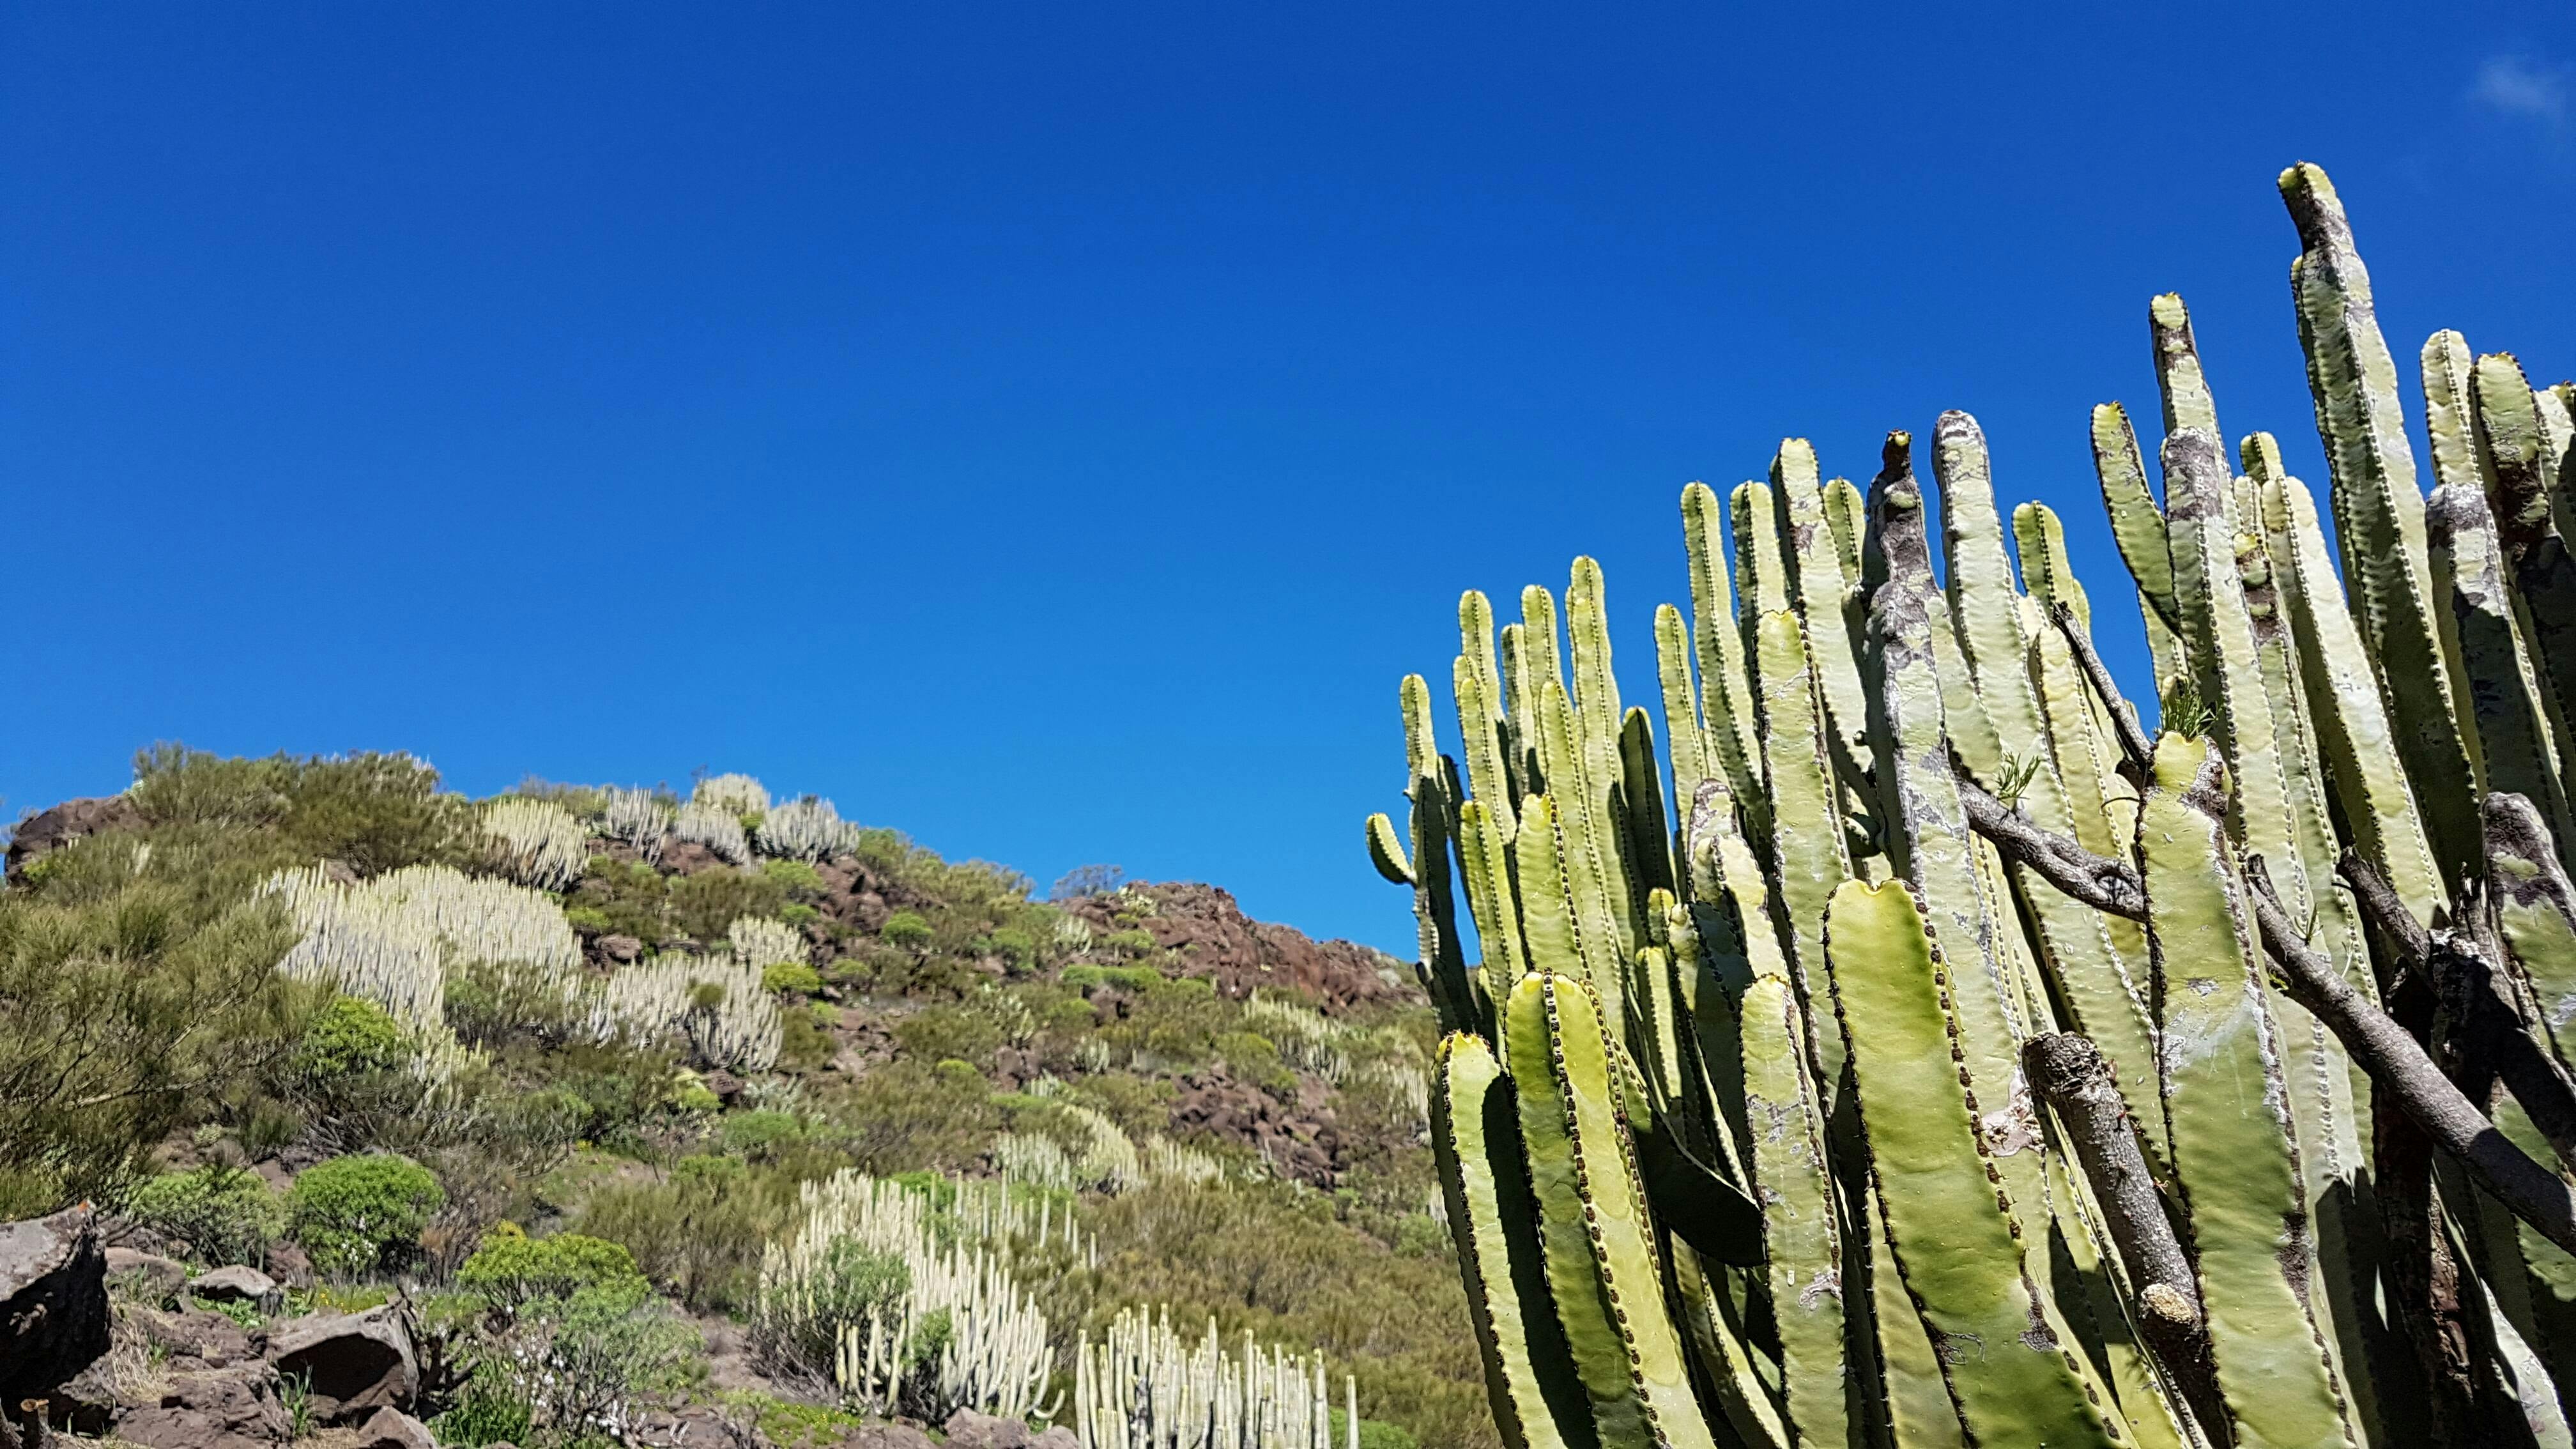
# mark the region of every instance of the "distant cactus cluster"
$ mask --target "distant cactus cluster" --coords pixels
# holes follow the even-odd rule
[[[828,1362],[804,1366],[828,1372],[847,1405],[883,1416],[903,1412],[936,1422],[962,1409],[1016,1418],[1045,1414],[1052,1363],[1046,1317],[1013,1273],[1013,1264],[1055,1246],[1065,1257],[1080,1257],[1070,1214],[1053,1214],[1045,1221],[990,1194],[1001,1185],[958,1184],[955,1208],[942,1212],[925,1189],[846,1171],[803,1188],[797,1228],[765,1254],[753,1320],[754,1335],[774,1357],[793,1362],[828,1345]],[[856,1262],[886,1263],[885,1291],[856,1302],[846,1289]]]
[[[634,847],[649,861],[658,862],[674,813],[669,803],[649,790],[613,787],[603,792],[598,829],[602,835]]]
[[[632,846],[648,860],[658,863],[667,840],[699,843],[728,863],[748,867],[759,856],[802,861],[820,861],[857,849],[860,827],[843,820],[830,800],[809,796],[774,804],[768,790],[759,780],[745,774],[725,774],[698,781],[688,802],[675,807],[663,796],[648,790],[612,787],[601,791],[595,827],[600,835]]]
[[[482,820],[495,866],[517,884],[545,891],[563,891],[580,878],[589,858],[587,829],[568,811],[554,802],[505,796],[484,808]]]
[[[764,968],[729,950],[707,954],[671,950],[619,969],[599,990],[591,1016],[594,1032],[603,1039],[618,1035],[644,1043],[677,1037],[687,1043],[694,1058],[704,1065],[739,1071],[764,1071],[774,1065],[783,1042],[784,1025],[777,999],[764,985]]]
[[[990,1151],[996,1169],[1006,1180],[1058,1191],[1092,1190],[1112,1195],[1133,1191],[1150,1181],[1215,1182],[1227,1175],[1224,1165],[1206,1151],[1172,1142],[1160,1133],[1149,1133],[1140,1144],[1097,1108],[1065,1098],[1066,1084],[1051,1075],[1040,1077],[1025,1089],[1029,1095],[1052,1102],[1076,1141],[1073,1147],[1041,1131],[1008,1131],[997,1136]]]
[[[735,956],[756,970],[787,963],[805,963],[808,959],[808,947],[803,934],[787,924],[771,918],[745,916],[734,921],[728,931],[728,939]]]
[[[754,861],[750,839],[736,814],[702,801],[693,800],[677,809],[669,831],[671,839],[701,844],[729,865],[746,866]]]
[[[754,835],[761,852],[781,858],[808,861],[820,860],[856,849],[859,827],[842,820],[831,801],[810,796],[777,805],[763,817]]]
[[[1284,1449],[1333,1449],[1332,1399],[1321,1354],[1298,1355],[1256,1344],[1247,1330],[1236,1353],[1227,1353],[1211,1320],[1203,1337],[1192,1340],[1175,1330],[1167,1310],[1129,1309],[1120,1313],[1099,1342],[1084,1341],[1076,1357],[1072,1422],[1083,1449],[1214,1449],[1218,1446],[1276,1445]],[[1345,1449],[1356,1449],[1360,1442],[1354,1383],[1345,1375],[1342,1386],[1346,1407],[1343,1437]]]
[[[1445,1210],[1506,1445],[1635,1446],[2565,1444],[2561,1385],[2576,1384],[2576,1097],[2565,1023],[2576,995],[2576,849],[2574,387],[2534,390],[2515,359],[2438,332],[2420,352],[2426,448],[2412,440],[2349,221],[2325,175],[2302,164],[2280,178],[2301,243],[2292,294],[2328,468],[2333,539],[2269,433],[2246,434],[2231,462],[2182,300],[2156,297],[2147,320],[2163,413],[2160,501],[2126,411],[2107,403],[2091,419],[2100,486],[2150,643],[2163,737],[2151,740],[2092,645],[2096,601],[2071,572],[2059,518],[2034,502],[2002,515],[1981,430],[1964,412],[1940,417],[1923,488],[1909,435],[1893,433],[1866,492],[1788,440],[1763,481],[1682,494],[1691,606],[1655,614],[1659,716],[1619,699],[1600,568],[1579,558],[1562,601],[1533,585],[1510,624],[1469,592],[1451,677],[1461,750],[1443,755],[1424,678],[1403,681],[1410,828],[1368,821],[1370,861],[1414,896],[1422,976],[1448,1029],[1429,1085]],[[1133,1376],[1115,1366],[1083,1378],[1079,1409]]]
[[[469,963],[489,964],[539,992],[569,1001],[583,989],[580,946],[556,902],[534,889],[441,866],[411,866],[362,882],[342,882],[319,867],[286,870],[268,879],[262,890],[280,900],[300,933],[278,968],[289,976],[333,983],[338,990],[373,1001],[412,1030],[423,1044],[422,1069],[436,1076],[461,1060],[443,1013],[450,970]]]
[[[765,786],[755,778],[745,774],[729,773],[701,780],[693,787],[691,803],[728,814],[736,818],[765,815],[771,807],[771,798]]]

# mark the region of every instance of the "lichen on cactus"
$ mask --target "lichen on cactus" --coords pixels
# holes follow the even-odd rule
[[[2576,893],[2567,873],[2576,836],[2576,566],[2559,531],[2576,505],[2576,388],[2534,390],[2517,360],[2439,333],[2422,350],[2430,466],[2420,471],[2348,216],[2321,170],[2300,165],[2280,177],[2299,240],[2292,299],[2330,474],[2335,543],[2268,432],[2228,447],[2188,310],[2170,293],[2147,306],[2161,437],[2148,446],[2117,402],[2090,418],[2103,503],[2146,630],[2158,720],[2139,719],[2093,642],[2123,617],[2076,576],[2058,513],[2032,502],[2005,512],[1976,420],[1947,412],[1930,432],[1931,499],[1897,431],[1865,496],[1790,439],[1758,483],[1683,490],[1687,602],[1654,611],[1656,715],[1621,705],[1599,566],[1579,558],[1562,600],[1532,585],[1513,624],[1468,594],[1451,681],[1465,768],[1449,759],[1427,681],[1402,690],[1409,815],[1369,819],[1369,859],[1414,898],[1423,975],[1444,1018],[1428,1113],[1446,1210],[1501,1436],[1513,1449],[1643,1445],[2467,1445],[2570,1442],[2557,1377],[2576,1351]]]

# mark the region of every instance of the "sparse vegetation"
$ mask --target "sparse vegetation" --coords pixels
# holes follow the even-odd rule
[[[464,935],[499,948],[440,952],[436,994],[422,1020],[274,969],[297,937],[289,914],[253,896],[280,871],[321,867],[332,891],[360,890],[410,866],[493,872],[492,813],[438,792],[427,768],[398,755],[359,761],[227,760],[172,747],[146,756],[133,819],[43,856],[0,899],[1,1062],[35,1078],[56,1048],[39,1027],[86,1026],[88,1108],[42,1110],[0,1093],[0,1196],[20,1216],[90,1193],[208,1265],[300,1245],[321,1279],[296,1305],[362,1308],[413,1284],[427,1355],[454,1375],[424,1409],[445,1443],[569,1447],[610,1419],[675,1396],[709,1397],[690,1314],[753,1319],[764,1259],[810,1218],[806,1194],[843,1171],[911,1185],[949,1222],[961,1183],[996,1183],[1045,1218],[1061,1268],[1024,1279],[1061,1394],[1078,1344],[1127,1309],[1170,1307],[1176,1322],[1256,1335],[1358,1375],[1365,1435],[1381,1420],[1435,1448],[1490,1444],[1461,1297],[1423,1246],[1431,1173],[1417,1134],[1370,1084],[1421,1055],[1423,1009],[1397,1003],[1321,1012],[1274,987],[1257,1008],[1219,988],[1204,961],[1156,947],[1154,891],[1102,873],[1046,904],[1015,871],[941,858],[893,832],[836,820],[830,852],[710,863],[650,832],[672,816],[668,797],[525,782],[509,796],[581,822],[580,859],[560,898],[511,896],[544,930]],[[821,1438],[858,1419],[812,1344],[766,1394],[728,1396],[777,1443]],[[679,973],[671,1033],[601,1032],[603,1003],[648,981],[656,958],[734,965]],[[858,1320],[912,1292],[908,1268],[838,1248],[832,1290]],[[746,1062],[713,1049],[719,1017],[754,1010],[778,1024],[775,1061]],[[932,1304],[899,1331],[904,1362],[933,1363],[959,1329]],[[870,1403],[934,1405],[909,1372],[877,1381]],[[691,808],[770,817],[706,781]],[[247,1168],[264,1160],[308,1164],[281,1193]],[[424,874],[457,902],[502,897]],[[555,1385],[522,1371],[554,1363]]]

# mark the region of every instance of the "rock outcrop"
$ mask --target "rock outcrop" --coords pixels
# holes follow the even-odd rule
[[[418,1390],[418,1365],[410,1330],[394,1306],[388,1305],[352,1315],[314,1315],[278,1326],[269,1336],[267,1358],[280,1372],[309,1380],[315,1414],[327,1424],[352,1420],[377,1407],[408,1407]]]
[[[123,796],[71,799],[27,818],[14,829],[6,854],[6,876],[12,883],[20,879],[26,867],[47,853],[94,833],[143,825],[143,817],[132,801]]]
[[[1153,913],[1121,919],[1122,896],[1113,894],[1077,898],[1062,905],[1101,933],[1140,928],[1152,936],[1158,948],[1181,954],[1186,975],[1209,978],[1222,994],[1239,999],[1260,988],[1298,988],[1310,994],[1327,1013],[1367,1004],[1420,999],[1409,969],[1382,952],[1344,940],[1317,942],[1291,927],[1254,920],[1244,913],[1229,892],[1207,884],[1180,882],[1133,886],[1128,889],[1153,901]]]
[[[15,1405],[27,1399],[46,1397],[105,1353],[111,1344],[111,1317],[106,1285],[106,1261],[92,1210],[81,1206],[44,1218],[0,1225],[0,1404]]]

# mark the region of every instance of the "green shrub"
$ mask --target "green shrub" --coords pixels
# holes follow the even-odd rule
[[[807,996],[819,994],[822,988],[821,978],[812,966],[804,962],[784,962],[765,967],[763,974],[763,984],[768,990],[792,992]]]
[[[767,876],[732,870],[709,870],[696,875],[673,878],[667,884],[667,913],[669,924],[683,936],[701,942],[721,942],[733,921],[744,916],[775,917],[786,903],[786,888]]]
[[[907,950],[917,950],[927,946],[933,938],[933,932],[928,922],[917,912],[905,910],[892,914],[879,930],[880,938],[889,944]]]
[[[1016,927],[1001,927],[990,932],[986,938],[986,948],[1013,966],[1026,966],[1035,960],[1037,948],[1036,941],[1030,932]]]
[[[755,1110],[726,1115],[719,1124],[718,1135],[726,1150],[754,1160],[766,1156],[783,1143],[801,1139],[806,1133],[806,1122],[791,1113],[772,1110]]]
[[[439,1444],[474,1449],[493,1444],[526,1444],[532,1440],[533,1409],[500,1372],[475,1374],[454,1406],[430,1422]]]
[[[520,1442],[575,1445],[599,1444],[600,1426],[626,1423],[642,1399],[678,1391],[704,1372],[702,1341],[693,1326],[677,1318],[640,1275],[586,1285],[567,1295],[533,1297],[486,1330],[489,1337],[474,1351],[476,1381],[489,1384],[496,1398],[527,1404],[531,1428]]]
[[[790,1010],[782,1013],[779,1067],[784,1070],[809,1071],[819,1068],[830,1061],[838,1050],[838,1044],[811,1012]]]
[[[1064,985],[1080,990],[1106,985],[1142,993],[1161,985],[1165,979],[1159,971],[1150,966],[1108,966],[1092,964],[1078,964],[1064,968],[1060,978]]]
[[[1158,949],[1152,934],[1142,929],[1125,929],[1113,932],[1101,938],[1099,944],[1102,948],[1121,955],[1138,956],[1149,954]]]
[[[595,906],[582,905],[567,907],[564,913],[568,923],[574,931],[584,936],[593,937],[609,933],[611,922],[607,912]]]
[[[801,929],[822,918],[822,913],[813,906],[792,902],[778,909],[778,918],[789,926]]]
[[[133,1193],[126,1215],[141,1225],[172,1239],[185,1239],[198,1259],[212,1265],[264,1263],[266,1246],[284,1229],[284,1215],[275,1195],[256,1173],[237,1167],[210,1165],[191,1171],[165,1174],[147,1181]]]
[[[1276,1094],[1294,1092],[1297,1085],[1296,1073],[1284,1066],[1274,1042],[1248,1030],[1220,1033],[1214,1040],[1214,1049],[1235,1076]]]
[[[682,1158],[661,1182],[610,1185],[595,1191],[582,1207],[577,1221],[584,1233],[616,1242],[629,1250],[643,1273],[697,1311],[731,1311],[750,1305],[763,1252],[771,1237],[782,1228],[797,1200],[796,1180],[786,1172],[753,1167],[735,1158],[704,1155]]]
[[[851,1165],[874,1175],[925,1168],[961,1168],[980,1161],[1004,1117],[988,1100],[989,1085],[970,1068],[953,1077],[918,1059],[900,1058],[863,1076],[821,1104],[838,1128],[835,1144]]]
[[[156,824],[201,824],[253,829],[272,827],[283,819],[291,805],[286,788],[292,767],[284,756],[262,759],[230,758],[166,742],[138,752],[134,760],[135,782],[128,795],[141,814]]]
[[[478,815],[463,797],[440,792],[438,772],[409,755],[366,752],[342,757],[309,757],[289,764],[289,810],[279,826],[282,834],[312,857],[345,861],[363,877],[410,865],[454,860],[479,839]]]
[[[781,859],[768,859],[761,862],[760,873],[778,885],[788,898],[797,900],[819,898],[827,893],[827,886],[814,866],[804,861]]]
[[[308,1081],[325,1089],[351,1079],[395,1071],[405,1065],[412,1055],[412,1046],[401,1026],[377,1004],[359,997],[342,995],[334,998],[310,1023],[297,1047],[293,1061],[294,1070]]]
[[[1398,1425],[1364,1417],[1359,1420],[1357,1442],[1361,1449],[1420,1449],[1415,1435]],[[1329,1443],[1338,1446],[1348,1443],[1346,1428],[1349,1418],[1342,1408],[1333,1408],[1330,1413]]]
[[[922,1009],[898,1021],[892,1029],[896,1041],[907,1055],[923,1060],[958,1059],[980,1066],[989,1063],[1007,1038],[1003,1027],[990,1013],[967,1006],[939,1005]]]
[[[763,1348],[778,1359],[827,1381],[831,1377],[837,1346],[834,1337],[841,1323],[863,1320],[883,1312],[900,1302],[911,1286],[910,1272],[900,1253],[873,1250],[852,1238],[838,1237],[824,1249],[824,1262],[811,1281],[811,1299],[799,1302],[797,1313],[763,1325]]]
[[[1082,1078],[1074,1095],[1077,1100],[1108,1115],[1120,1128],[1135,1137],[1169,1128],[1170,1108],[1179,1091],[1175,1084],[1122,1071]]]
[[[568,1298],[586,1288],[642,1277],[636,1259],[626,1246],[573,1232],[533,1239],[514,1226],[506,1225],[487,1235],[459,1271],[456,1284],[495,1305],[515,1309],[538,1297]]]
[[[372,1153],[333,1159],[307,1169],[296,1177],[287,1199],[290,1228],[319,1271],[349,1278],[400,1264],[417,1252],[422,1231],[447,1198],[437,1179],[422,1165],[394,1154]]]
[[[808,1404],[750,1391],[728,1391],[722,1395],[722,1402],[751,1411],[757,1431],[780,1449],[831,1449],[851,1440],[850,1431],[868,1423],[863,1416],[828,1406]]]
[[[113,1200],[150,1167],[153,1148],[228,1104],[251,1101],[297,1040],[325,993],[278,975],[273,968],[294,937],[280,908],[241,904],[254,885],[295,857],[270,834],[224,825],[184,825],[98,833],[47,855],[42,879],[0,893],[0,1059],[8,1082],[0,1087],[0,1198],[9,1217],[36,1216],[84,1199]],[[153,844],[148,872],[136,872],[136,845]]]

